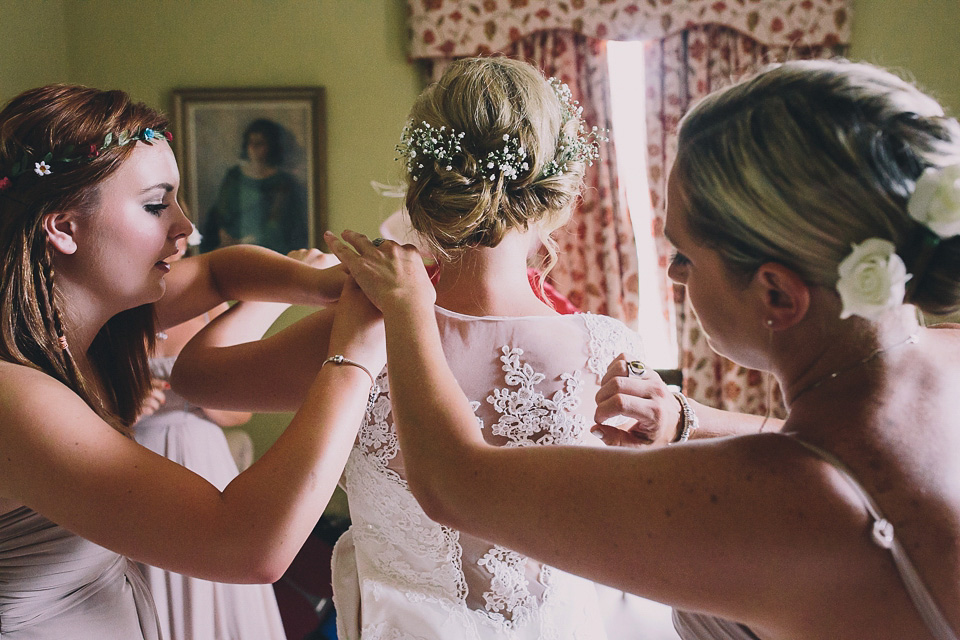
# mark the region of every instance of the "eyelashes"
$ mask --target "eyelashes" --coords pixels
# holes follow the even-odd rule
[[[158,216],[162,214],[164,210],[170,206],[167,204],[160,203],[158,204],[150,204],[144,205],[145,210],[154,215]]]
[[[679,267],[689,265],[690,261],[686,256],[681,253],[674,251],[671,256],[670,262],[671,266],[675,266]]]

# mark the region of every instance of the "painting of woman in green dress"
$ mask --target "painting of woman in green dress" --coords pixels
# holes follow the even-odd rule
[[[201,227],[202,238],[200,248],[201,252],[234,244],[256,244],[284,253],[299,248],[310,246],[307,211],[308,205],[306,186],[299,178],[285,168],[297,144],[291,133],[280,124],[268,118],[256,118],[246,128],[241,138],[240,162],[228,169],[221,181],[216,198],[203,220]]]

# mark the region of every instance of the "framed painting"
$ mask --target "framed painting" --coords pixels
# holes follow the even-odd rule
[[[180,202],[200,234],[198,245],[200,252],[239,243],[256,244],[284,253],[294,249],[320,246],[326,225],[325,105],[323,87],[281,87],[277,88],[190,88],[173,90],[174,149],[180,165],[182,177]]]

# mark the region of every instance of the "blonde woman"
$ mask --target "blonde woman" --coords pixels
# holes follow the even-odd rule
[[[939,313],[960,309],[960,127],[936,102],[896,76],[868,65],[820,61],[778,65],[700,102],[681,123],[678,156],[669,181],[666,233],[677,250],[669,275],[683,285],[714,348],[746,366],[772,371],[780,381],[791,413],[780,432],[711,439],[649,451],[552,447],[513,449],[490,447],[476,429],[474,412],[448,363],[433,312],[433,291],[414,251],[389,242],[375,246],[358,234],[343,234],[360,254],[329,236],[333,249],[385,316],[392,406],[410,488],[430,517],[449,527],[500,544],[560,568],[674,606],[676,627],[684,639],[954,639],[960,626],[960,482],[960,331],[956,325],[926,329],[917,322],[917,310]],[[600,396],[599,421],[619,412],[637,416],[652,374],[628,378],[625,360],[612,364]],[[703,422],[737,419],[703,410]]]
[[[469,398],[470,426],[475,436],[500,449],[537,448],[548,445],[603,446],[590,432],[595,395],[609,363],[621,351],[640,357],[639,339],[617,320],[588,314],[561,315],[541,300],[528,281],[526,260],[530,249],[565,222],[581,188],[583,172],[598,150],[566,88],[525,63],[502,58],[458,60],[414,103],[399,149],[407,167],[406,208],[413,226],[440,263],[436,305],[430,304],[429,323],[440,329],[442,353]],[[404,456],[398,447],[394,412],[396,371],[402,371],[409,382],[399,393],[420,395],[417,383],[430,377],[401,358],[377,376],[378,391],[368,410],[344,474],[353,527],[337,544],[334,561],[334,587],[341,638],[597,639],[605,636],[593,584],[511,550],[429,519],[408,489]],[[216,344],[217,320],[184,351],[183,365],[195,362],[183,385],[197,393],[196,402],[216,398],[227,407],[241,396],[292,397],[318,366],[299,355],[297,340],[279,335],[263,342],[201,353],[202,343]],[[490,496],[507,509],[524,491],[523,485]],[[677,419],[679,405],[671,396],[666,401]],[[263,367],[279,373],[279,379],[262,376]],[[250,363],[259,363],[260,375],[251,374]],[[527,526],[538,528],[535,516]]]

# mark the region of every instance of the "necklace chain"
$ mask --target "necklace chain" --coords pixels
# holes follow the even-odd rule
[[[857,362],[846,367],[830,373],[822,377],[800,390],[790,401],[791,405],[795,403],[797,399],[806,393],[841,375],[864,365],[875,359],[880,355],[902,346],[917,343],[919,339],[919,333],[912,333],[905,339],[890,346],[878,348],[864,358]]]

